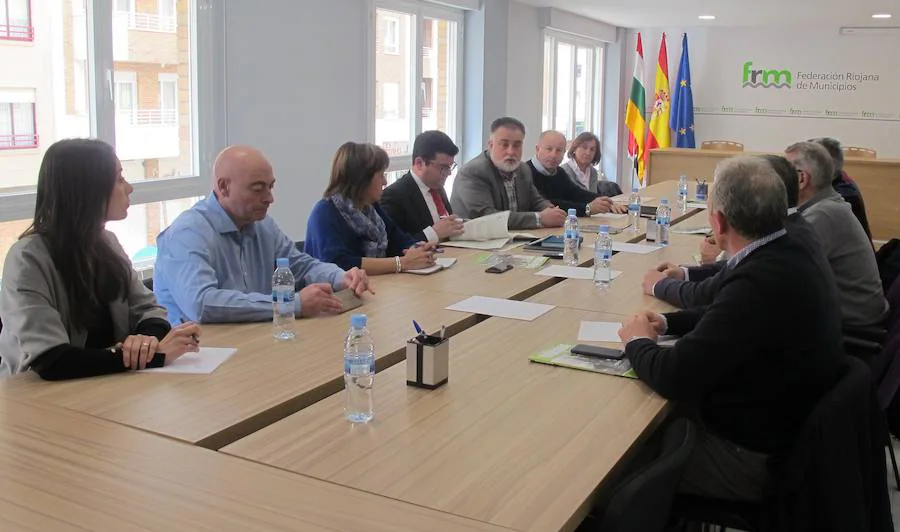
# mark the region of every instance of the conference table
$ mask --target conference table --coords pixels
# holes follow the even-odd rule
[[[90,434],[107,453],[125,444],[112,436],[164,442],[183,463],[224,460],[222,467],[278,468],[297,482],[338,488],[422,510],[420,521],[454,517],[443,529],[496,526],[516,530],[572,530],[583,519],[597,491],[665,417],[667,403],[639,381],[530,363],[527,356],[560,343],[574,343],[581,320],[621,321],[640,308],[671,309],[640,293],[642,274],[663,260],[690,263],[700,236],[673,234],[671,245],[648,255],[616,253],[612,266],[624,273],[602,292],[590,281],[544,277],[522,267],[500,275],[484,273],[483,251],[446,248],[445,255],[458,258],[454,267],[428,276],[405,274],[373,278],[374,292],[356,312],[366,312],[377,348],[376,417],[369,425],[351,426],[342,417],[343,385],[342,346],[349,314],[296,321],[297,339],[289,343],[273,340],[270,323],[205,325],[202,345],[237,348],[237,352],[210,375],[186,375],[133,373],[64,382],[44,382],[31,373],[0,380],[0,402],[35,408],[53,425],[64,416],[109,428]],[[433,331],[444,324],[451,339],[450,383],[430,392],[405,385],[405,343],[413,336],[412,319]],[[557,307],[532,322],[495,318],[444,309],[473,294],[551,304]],[[693,209],[673,214],[674,224],[705,225],[705,217]],[[645,188],[644,196],[675,198],[676,183],[668,182]],[[623,232],[613,237],[620,242],[643,242],[644,233]],[[17,500],[23,494],[0,489],[0,500]],[[582,249],[581,265],[591,265],[591,246]],[[300,516],[310,506],[301,505],[287,515]],[[535,231],[535,236],[559,233],[557,229]],[[220,496],[229,497],[233,486],[223,486]],[[599,217],[583,223],[603,223]]]

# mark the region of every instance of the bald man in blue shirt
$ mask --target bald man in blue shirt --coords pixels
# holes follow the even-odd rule
[[[248,146],[232,146],[222,151],[215,160],[213,190],[207,197],[179,216],[157,239],[158,253],[154,275],[154,290],[160,303],[166,307],[170,323],[188,320],[206,323],[267,321],[272,319],[271,279],[277,258],[287,257],[296,280],[295,309],[297,316],[312,317],[320,314],[341,312],[343,306],[333,292],[347,288],[359,295],[370,290],[366,273],[357,268],[346,271],[333,264],[321,262],[296,249],[294,243],[266,213],[274,200],[272,192],[275,182],[272,166],[260,151]]]

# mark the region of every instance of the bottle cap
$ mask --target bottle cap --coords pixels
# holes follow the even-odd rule
[[[289,258],[277,258],[276,261],[276,266],[280,268],[281,267],[289,267]]]
[[[355,314],[351,316],[351,326],[354,328],[363,328],[367,326],[367,315],[363,314]]]
[[[576,209],[572,208],[568,209],[568,216],[576,216],[577,214],[577,213]]]

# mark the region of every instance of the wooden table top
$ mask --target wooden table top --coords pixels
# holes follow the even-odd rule
[[[271,337],[272,323],[213,325],[204,326],[203,345],[238,348],[238,352],[210,375],[143,374],[134,373],[60,382],[44,382],[31,372],[0,380],[0,392],[29,400],[38,400],[214,449],[235,440],[313,403],[343,388],[343,343],[348,327],[350,312],[342,315],[298,320],[295,325],[297,340],[290,342],[278,342]],[[461,299],[458,295],[393,287],[380,287],[376,284],[376,296],[367,296],[367,303],[357,310],[369,315],[369,326],[375,339],[379,370],[403,359],[406,340],[415,335],[412,325],[413,318],[431,331],[445,323],[451,335],[474,324],[476,319],[470,314],[443,310]]]
[[[28,404],[0,397],[0,469],[4,474],[0,487],[0,530],[104,531],[278,531],[315,530],[329,531],[466,530],[497,531],[501,528],[260,465],[84,415],[45,405]],[[133,400],[136,396],[125,396],[122,401]]]
[[[666,401],[635,380],[531,363],[527,356],[560,343],[576,343],[580,320],[617,320],[617,316],[558,308],[531,322],[492,318],[452,338],[449,384],[432,392],[407,386],[404,362],[376,376],[375,417],[369,425],[353,426],[342,418],[342,395],[335,395],[222,449],[221,451],[324,480],[513,529],[544,531],[575,528],[587,512],[592,494],[617,462],[663,418]]]

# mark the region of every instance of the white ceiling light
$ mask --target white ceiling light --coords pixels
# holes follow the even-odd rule
[[[889,19],[893,16],[892,15],[887,13],[878,13],[872,15],[872,18],[877,19]]]
[[[703,20],[715,20],[716,18],[716,16],[712,15],[700,15],[699,14],[698,19]]]

